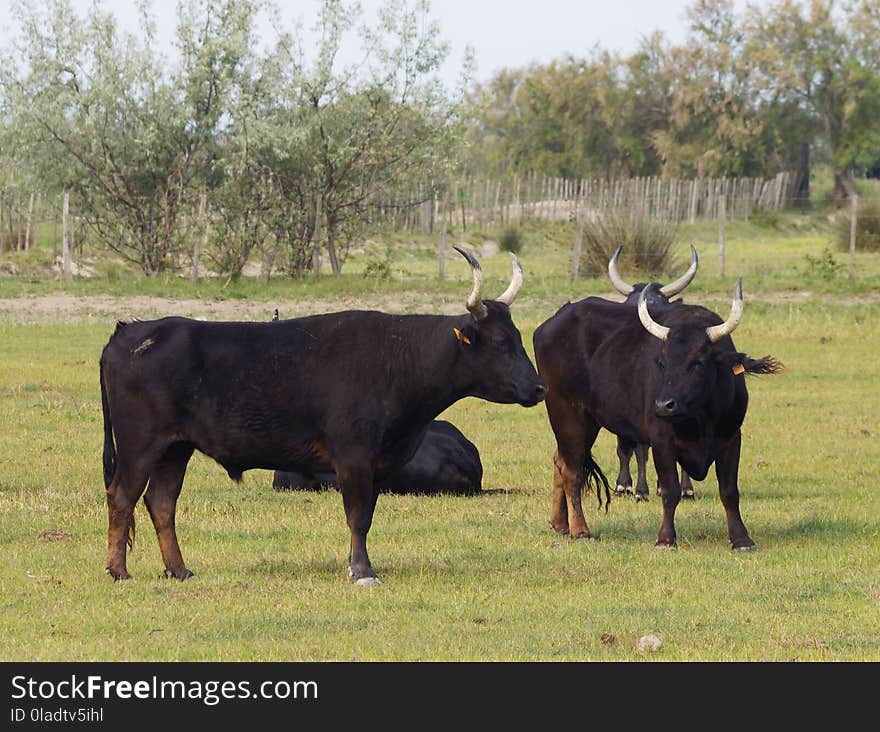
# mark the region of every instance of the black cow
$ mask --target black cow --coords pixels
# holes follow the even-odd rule
[[[622,437],[618,437],[617,453],[619,462],[619,470],[614,492],[619,495],[633,492],[637,501],[648,500],[649,492],[647,481],[647,473],[648,445],[631,443]],[[678,295],[691,283],[698,267],[698,259],[696,249],[691,245],[691,264],[683,275],[671,283],[650,290],[648,294],[651,298],[647,304],[652,308],[659,308],[681,304],[681,300],[670,301]],[[622,279],[617,268],[617,263],[623,247],[619,246],[609,261],[608,270],[609,278],[615,289],[626,297],[625,303],[637,308],[640,293],[649,283],[637,283],[633,286]],[[684,469],[681,469],[680,484],[683,499],[694,499],[695,493],[692,481]],[[637,477],[634,490],[629,466],[634,453],[637,466]],[[660,494],[659,483],[656,491]]]
[[[778,373],[780,365],[770,356],[756,360],[736,351],[730,335],[741,320],[743,307],[741,279],[736,284],[731,313],[726,321],[704,307],[684,304],[658,308],[652,317],[647,303],[657,286],[654,282],[641,291],[637,308],[593,297],[567,304],[535,331],[534,341],[537,369],[550,388],[546,404],[556,442],[551,524],[558,533],[580,538],[593,538],[582,512],[581,492],[585,484],[610,495],[607,479],[591,456],[591,448],[601,427],[633,443],[650,445],[661,488],[663,517],[656,543],[659,547],[676,545],[674,514],[681,497],[677,463],[698,481],[704,479],[713,461],[727,518],[729,539],[732,548],[746,550],[755,547],[740,516],[737,478],[741,443],[740,428],[747,410],[746,374]]]
[[[459,399],[470,395],[494,402],[535,406],[548,391],[527,355],[509,309],[522,283],[522,269],[514,256],[512,283],[497,301],[482,301],[482,271],[476,258],[459,248],[472,267],[473,287],[467,300],[468,316],[395,315],[372,311],[350,311],[262,323],[197,321],[178,317],[119,324],[100,356],[100,376],[104,422],[104,476],[108,507],[108,572],[116,579],[127,579],[126,549],[134,528],[134,507],[142,493],[155,527],[167,575],[183,579],[193,575],[183,562],[175,530],[175,509],[189,459],[196,449],[220,463],[235,481],[251,468],[336,474],[351,535],[348,573],[361,585],[379,582],[368,557],[366,541],[377,498],[373,479],[387,476],[411,459],[433,419]]]
[[[412,458],[397,471],[383,479],[375,481],[375,488],[380,493],[417,494],[446,493],[460,495],[473,495],[481,492],[483,469],[478,449],[450,422],[435,419],[428,427],[423,440]],[[272,486],[279,490],[319,490],[324,486],[337,488],[335,477],[332,473],[304,474],[299,472],[275,471]]]

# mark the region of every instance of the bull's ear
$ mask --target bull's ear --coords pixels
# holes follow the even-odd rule
[[[461,344],[468,346],[473,346],[479,341],[479,329],[476,325],[476,321],[466,324],[460,331],[460,336],[459,340]]]
[[[723,368],[729,369],[735,374],[766,374],[779,373],[782,369],[782,365],[771,356],[766,356],[760,359],[753,359],[744,353],[738,352],[726,352],[718,354],[717,358],[719,363]]]

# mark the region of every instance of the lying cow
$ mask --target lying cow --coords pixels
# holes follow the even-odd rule
[[[743,311],[742,278],[736,284],[730,315],[724,320],[705,307],[682,304],[651,308],[648,303],[656,294],[656,282],[641,290],[637,307],[593,297],[565,305],[534,332],[534,347],[539,372],[550,388],[545,407],[556,439],[551,524],[558,533],[580,538],[593,538],[582,513],[581,490],[588,485],[609,499],[609,483],[590,453],[601,427],[632,443],[650,445],[661,489],[663,516],[656,544],[667,547],[676,545],[674,514],[682,493],[676,465],[681,465],[694,479],[703,480],[714,462],[721,500],[727,516],[730,547],[747,551],[755,546],[740,516],[738,474],[742,427],[748,402],[745,374],[775,374],[782,368],[771,356],[754,359],[736,350],[730,335],[740,323]]]
[[[473,495],[481,492],[483,469],[478,449],[452,423],[436,419],[428,427],[424,439],[411,460],[396,472],[383,479],[375,481],[375,488],[379,493],[418,494],[444,493],[462,495]],[[332,473],[306,474],[298,472],[275,471],[272,486],[278,490],[319,490],[325,487],[337,488],[336,477]]]
[[[336,474],[350,533],[349,573],[359,585],[379,582],[367,553],[367,539],[378,495],[374,483],[396,472],[412,458],[432,420],[457,401],[469,395],[494,402],[534,406],[545,398],[547,389],[524,350],[520,334],[510,317],[510,307],[522,284],[522,269],[514,256],[511,284],[496,301],[482,299],[483,274],[475,256],[456,248],[470,263],[474,283],[467,299],[468,315],[395,315],[372,311],[349,311],[270,322],[204,322],[177,317],[118,324],[100,356],[100,379],[104,425],[103,467],[108,509],[108,571],[115,580],[127,579],[126,550],[134,531],[134,507],[142,494],[153,522],[168,576],[184,579],[192,576],[183,559],[176,534],[175,510],[189,460],[196,449],[220,463],[234,481],[252,468]]]

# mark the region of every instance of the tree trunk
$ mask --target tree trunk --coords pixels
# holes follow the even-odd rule
[[[838,166],[834,166],[833,170],[834,174],[834,188],[832,194],[832,200],[835,205],[842,206],[847,200],[852,198],[855,194],[854,184],[849,174]]]
[[[315,223],[313,235],[312,256],[312,269],[314,276],[319,276],[321,264],[321,243],[323,210],[323,194],[319,192],[316,202]]]
[[[332,273],[338,277],[341,273],[341,268],[339,263],[334,241],[332,228],[329,221],[328,222],[326,235],[328,256],[331,266]]]

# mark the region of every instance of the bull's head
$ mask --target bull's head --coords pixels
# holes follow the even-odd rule
[[[655,399],[654,410],[656,417],[670,421],[679,421],[697,417],[708,403],[718,403],[711,395],[725,394],[732,399],[735,376],[748,370],[758,374],[771,372],[760,368],[769,361],[755,361],[735,351],[732,342],[720,344],[721,340],[732,333],[740,323],[743,312],[742,277],[736,283],[730,315],[723,323],[706,326],[702,308],[692,310],[698,317],[691,319],[683,319],[673,328],[658,323],[650,315],[648,305],[649,291],[655,288],[656,284],[648,285],[639,295],[638,312],[641,323],[648,332],[663,343],[655,355],[655,365],[661,372],[660,386]]]
[[[473,285],[467,300],[467,308],[472,318],[460,329],[454,329],[473,380],[468,390],[471,395],[498,403],[516,403],[526,406],[533,406],[544,399],[548,390],[546,384],[541,380],[523,347],[521,335],[511,319],[510,308],[523,283],[523,270],[516,256],[511,253],[513,269],[511,281],[504,293],[495,300],[484,301],[482,297],[483,275],[480,263],[473,255],[458,247],[454,248],[468,261],[472,269]]]

